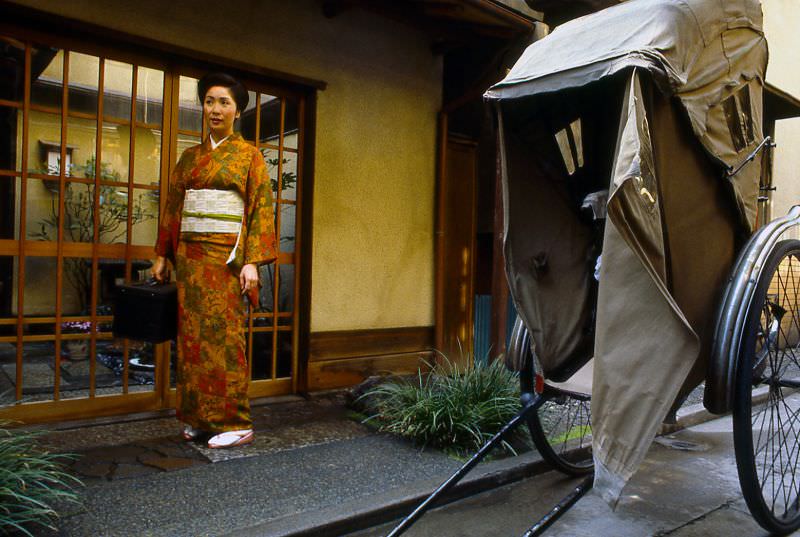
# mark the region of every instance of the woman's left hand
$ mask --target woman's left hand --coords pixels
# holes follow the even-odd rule
[[[244,295],[249,289],[258,289],[259,279],[258,271],[255,264],[247,264],[243,266],[239,277],[241,289],[241,293]]]

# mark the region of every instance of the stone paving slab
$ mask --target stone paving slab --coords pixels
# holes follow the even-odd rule
[[[169,418],[112,424],[53,432],[45,435],[41,440],[48,449],[59,452],[76,454],[78,458],[69,465],[77,475],[86,481],[123,479],[185,469],[200,465],[266,455],[308,446],[364,437],[371,433],[367,427],[349,418],[342,393],[333,393],[308,401],[303,400],[271,405],[254,406],[252,413],[256,433],[254,443],[239,448],[223,450],[206,448],[204,441],[186,442],[179,433],[181,426],[174,418]]]
[[[165,472],[179,470],[209,463],[208,459],[203,457],[179,438],[173,437],[165,437],[118,446],[100,447],[77,453],[78,457],[69,467],[86,483],[96,480],[112,480],[150,475],[161,471]]]
[[[253,457],[248,457],[174,471],[112,480],[92,480],[83,492],[84,510],[64,516],[58,536],[79,536],[130,537],[142,535],[157,537],[241,535],[245,528],[260,527],[270,521],[292,516],[302,517],[326,508],[339,508],[343,502],[367,503],[376,495],[392,490],[402,491],[407,484],[417,482],[421,474],[432,482],[445,478],[460,463],[438,452],[420,450],[405,442],[383,435],[373,435],[364,437],[315,445]]]

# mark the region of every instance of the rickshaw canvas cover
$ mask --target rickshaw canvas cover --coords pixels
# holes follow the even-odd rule
[[[542,228],[530,226],[533,203],[526,207],[520,193],[535,194],[528,164],[524,141],[506,125],[519,118],[504,118],[505,109],[522,110],[518,103],[546,97],[610,78],[624,79],[618,123],[608,128],[617,140],[608,184],[609,200],[598,291],[592,412],[593,448],[596,466],[595,488],[613,505],[641,462],[659,426],[678,394],[701,381],[710,342],[715,297],[735,255],[736,237],[750,234],[755,221],[760,161],[747,165],[725,185],[724,170],[737,166],[762,140],[761,96],[767,57],[760,4],[752,0],[633,0],[560,26],[550,35],[529,47],[505,79],[488,90],[485,98],[496,103],[504,185],[506,270],[516,307],[531,333],[545,374],[560,367],[568,344],[545,344],[549,331],[564,330],[576,340],[582,323],[572,319],[549,319],[538,298],[547,294],[530,267],[540,245],[527,236],[548,233],[576,240],[575,267],[588,242],[568,216],[534,219]],[[679,177],[664,163],[665,145],[686,153],[690,179]],[[710,222],[708,229],[696,234],[712,241],[709,252],[699,251],[691,228],[675,216],[682,211],[690,219]],[[740,133],[730,121],[732,103],[751,123]],[[575,318],[582,315],[581,297],[572,300]],[[647,93],[655,87],[659,93],[653,99]],[[659,110],[653,126],[653,107]],[[687,192],[676,192],[673,182]],[[675,130],[689,133],[683,139]]]

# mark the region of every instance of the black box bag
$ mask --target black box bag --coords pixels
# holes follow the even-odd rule
[[[160,284],[151,278],[150,280],[117,286],[114,302],[114,316],[112,330],[114,337],[126,338],[154,343],[161,343],[176,338],[177,332],[177,288],[175,283]]]

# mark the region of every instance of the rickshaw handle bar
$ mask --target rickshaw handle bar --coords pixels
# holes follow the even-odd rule
[[[704,404],[709,411],[716,414],[724,414],[732,408],[733,386],[735,371],[745,323],[755,290],[767,257],[784,232],[790,228],[800,225],[800,205],[794,205],[786,215],[766,224],[754,233],[741,251],[729,278],[722,304],[718,312],[712,352],[706,382]]]
[[[533,526],[523,534],[523,537],[536,537],[540,535],[556,521],[593,487],[594,473],[588,476],[566,496],[550,511]]]
[[[545,398],[538,394],[532,395],[523,393],[523,407],[508,423],[485,444],[463,465],[422,502],[416,509],[400,522],[386,537],[396,537],[402,534],[420,517],[432,506],[433,502],[455,485],[476,465],[509,433],[525,421],[528,414],[535,411],[545,402]]]

